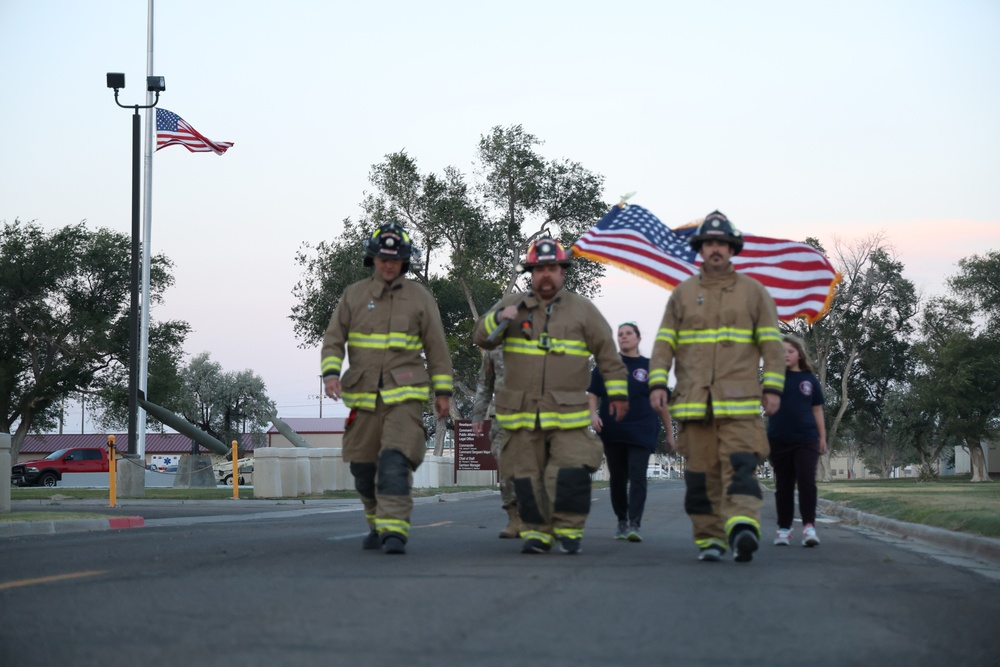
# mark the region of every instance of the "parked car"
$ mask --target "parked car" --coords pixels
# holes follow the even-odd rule
[[[12,465],[11,484],[18,486],[38,486],[55,487],[65,473],[107,473],[109,469],[109,462],[106,450],[99,448],[74,448],[59,450],[50,454],[43,459]]]
[[[231,486],[233,477],[231,461],[223,461],[213,466],[217,483]],[[238,460],[239,484],[247,484],[252,483],[252,475],[254,468],[254,460],[252,456]]]

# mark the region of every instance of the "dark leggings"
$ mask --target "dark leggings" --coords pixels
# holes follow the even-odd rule
[[[603,444],[610,478],[610,491],[612,508],[619,521],[629,521],[640,526],[647,494],[647,483],[646,476],[650,450],[643,447],[611,442]]]
[[[799,496],[799,511],[803,524],[815,523],[817,500],[816,474],[819,455],[817,443],[788,444],[771,441],[770,461],[775,475],[775,499],[779,528],[791,529],[794,518],[794,492],[797,483]]]

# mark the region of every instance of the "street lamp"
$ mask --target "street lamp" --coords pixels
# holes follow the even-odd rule
[[[125,73],[107,73],[107,87],[114,89],[115,102],[119,107],[134,110],[132,126],[132,219],[129,336],[128,420],[128,456],[137,456],[138,371],[139,319],[138,307],[139,297],[140,176],[140,122],[139,109],[148,109],[157,106],[160,92],[165,91],[165,78],[160,76],[147,76],[147,91],[157,94],[152,105],[124,105],[119,102],[118,97],[119,90],[125,87]]]

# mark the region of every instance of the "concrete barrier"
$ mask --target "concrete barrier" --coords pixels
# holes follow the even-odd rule
[[[11,510],[11,477],[8,472],[12,466],[10,450],[11,450],[11,435],[7,433],[0,433],[0,513],[9,513]]]

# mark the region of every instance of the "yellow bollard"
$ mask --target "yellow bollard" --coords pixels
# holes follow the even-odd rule
[[[233,499],[239,500],[239,489],[238,450],[238,442],[234,439],[231,444],[232,448],[232,473],[233,495]]]
[[[110,478],[109,483],[110,503],[110,507],[116,507],[116,467],[115,444],[115,435],[108,435],[109,474]]]

